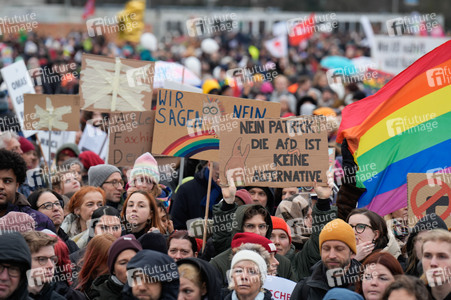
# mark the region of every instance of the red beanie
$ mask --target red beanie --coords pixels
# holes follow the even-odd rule
[[[273,225],[273,230],[276,229],[280,229],[286,232],[289,238],[290,244],[292,243],[291,230],[287,223],[286,223],[284,219],[277,217],[271,216],[271,218]]]
[[[242,245],[242,244],[249,243],[258,244],[264,247],[269,253],[275,252],[278,250],[277,249],[273,242],[265,237],[262,236],[255,233],[248,232],[245,232],[241,233],[236,233],[232,240],[231,245],[231,249],[236,248]]]
[[[101,159],[99,155],[92,151],[85,151],[81,153],[80,154],[78,158],[82,163],[85,169],[85,170],[89,170],[90,167],[95,166],[101,164],[105,164],[105,162]]]
[[[249,192],[245,189],[239,189],[241,190],[237,190],[235,196],[239,198],[246,204],[252,204],[252,198]]]
[[[27,152],[35,150],[35,148],[33,144],[27,139],[23,137],[20,137],[19,140],[20,146],[23,153],[27,153]]]

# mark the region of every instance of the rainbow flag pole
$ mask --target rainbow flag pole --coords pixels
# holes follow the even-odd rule
[[[367,190],[359,199],[358,207],[367,207],[383,216],[407,205],[407,173],[428,173],[435,169],[451,170],[451,41],[448,41],[422,57],[390,81],[375,94],[348,106],[343,111],[343,118],[339,130],[337,142],[342,142],[345,137],[359,169],[356,176],[357,186]]]

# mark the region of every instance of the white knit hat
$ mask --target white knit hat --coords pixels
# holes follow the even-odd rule
[[[258,267],[260,271],[262,283],[266,280],[267,274],[267,265],[265,261],[262,257],[261,255],[254,251],[250,250],[240,250],[233,256],[231,264],[231,271],[237,263],[244,260],[248,260],[254,262]],[[230,272],[230,277],[232,273],[233,272]]]

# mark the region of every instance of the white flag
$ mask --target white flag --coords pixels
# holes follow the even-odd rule
[[[270,53],[273,57],[279,58],[286,57],[288,54],[287,41],[287,37],[286,35],[282,35],[277,37],[270,40],[264,42],[264,44],[266,48]]]

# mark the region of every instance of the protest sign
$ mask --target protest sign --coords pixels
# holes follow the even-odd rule
[[[129,166],[133,166],[136,159],[145,152],[151,152],[152,139],[155,116],[155,111],[144,111],[142,112],[131,112],[111,114],[108,121],[109,143],[109,154],[108,159],[109,163],[119,167]]]
[[[87,123],[79,142],[78,146],[81,152],[89,150],[94,152],[100,156],[105,162],[108,155],[108,136],[106,132],[98,128],[91,125],[91,124]]]
[[[21,127],[24,129],[24,120],[30,116],[24,114],[24,94],[34,94],[35,92],[30,76],[23,60],[20,60],[8,66],[1,69],[2,77],[7,85],[8,93],[11,99],[18,119]],[[36,131],[25,130],[23,132],[25,137],[28,137],[36,133]]]
[[[228,175],[234,180],[236,185],[276,187],[307,186],[313,186],[315,180],[321,185],[327,185],[326,173],[329,168],[329,161],[327,131],[324,117],[303,116],[289,119],[240,120],[238,126],[229,132],[223,132],[220,141],[220,176],[221,182],[227,182]]]
[[[111,58],[97,55],[83,54],[82,59],[82,69],[80,75],[80,96],[82,109],[87,110],[107,112],[124,111],[149,111],[151,108],[153,80],[154,76],[155,62],[141,61],[129,59]]]
[[[408,212],[410,217],[415,217],[420,219],[426,215],[426,214],[435,213],[443,219],[449,228],[451,227],[451,206],[449,201],[451,194],[451,174],[447,173],[409,173],[407,177],[408,201]]]
[[[292,293],[296,285],[296,282],[290,280],[285,278],[274,276],[267,276],[267,277],[264,283],[263,288],[264,288],[270,291],[272,295],[272,299],[277,300],[290,300],[291,296]]]
[[[203,92],[201,88],[195,87],[191,85],[177,82],[169,80],[165,80],[163,83],[163,88],[165,89],[169,89],[182,91],[198,93],[202,93]]]
[[[251,118],[259,119],[268,118],[278,118],[280,114],[280,104],[276,103],[223,96],[193,93],[189,92],[160,89],[158,93],[152,153],[173,156],[218,161],[219,157],[219,137],[223,132],[232,130],[233,126],[238,126],[238,119]]]
[[[371,55],[374,62],[376,63],[377,69],[396,75],[412,64],[421,57],[435,48],[449,40],[449,38],[426,37],[416,36],[398,36],[394,38],[390,36],[380,35],[375,35],[373,44],[371,50]]]
[[[57,149],[66,143],[75,143],[76,133],[75,131],[51,131],[51,141],[49,141],[49,131],[38,131],[37,134],[41,144],[42,153],[45,157],[47,162],[51,163],[50,162],[54,157],[56,153]],[[51,153],[52,158],[49,158],[49,146]]]
[[[24,122],[24,128],[32,130],[42,130],[63,131],[79,131],[80,113],[80,104],[78,95],[53,95],[31,94],[24,94],[24,109],[25,115],[29,116]]]

